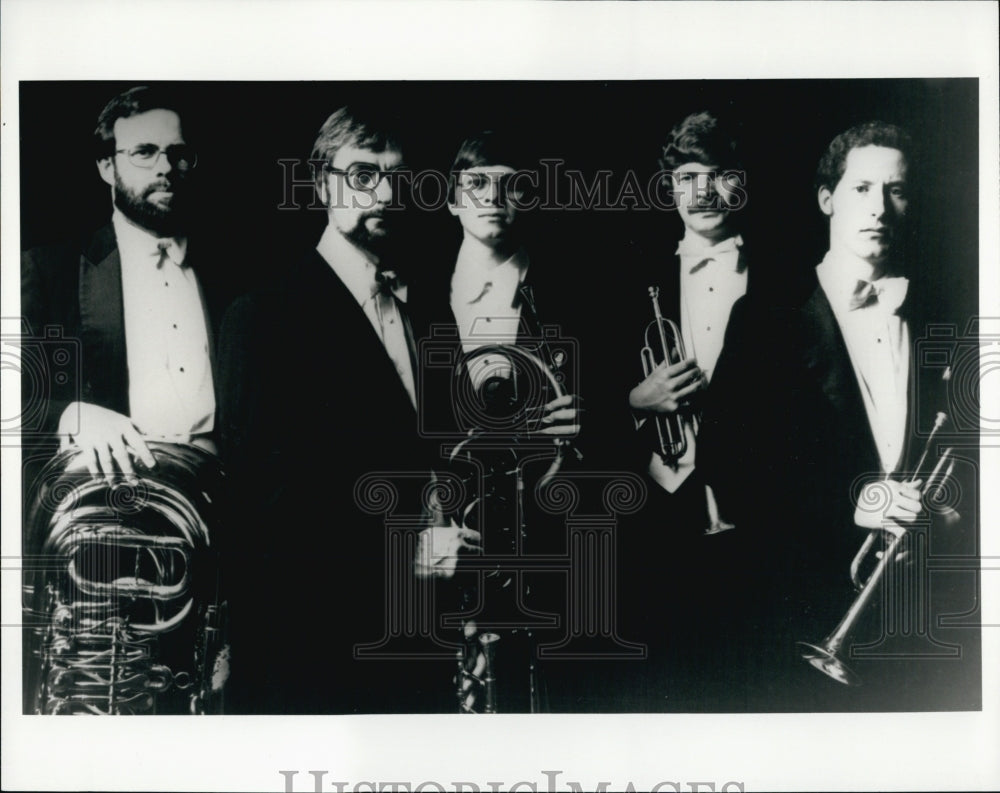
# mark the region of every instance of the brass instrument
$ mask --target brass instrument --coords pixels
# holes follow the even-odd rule
[[[644,345],[640,352],[645,377],[649,377],[661,362],[673,363],[686,359],[686,353],[682,335],[676,323],[663,317],[659,302],[659,287],[651,286],[647,289],[652,302],[654,320],[647,325],[644,335]],[[687,452],[686,417],[679,412],[672,415],[657,414],[654,419],[659,441],[658,453],[666,465],[676,466],[677,461]],[[657,334],[659,361],[653,350],[653,343],[650,338],[650,333],[654,326]],[[691,415],[692,428],[696,429],[696,419]]]
[[[819,644],[798,642],[802,657],[814,667],[838,682],[850,686],[861,685],[861,679],[840,656],[843,646],[878,588],[888,566],[897,560],[897,552],[906,532],[895,535],[876,528],[869,533],[850,565],[850,574],[853,585],[858,594],[839,623],[829,635]],[[947,447],[942,452],[921,490],[921,500],[926,503],[934,500],[952,474],[955,465],[952,447]],[[939,411],[909,484],[917,481],[932,449],[935,436],[947,420],[947,415]],[[868,578],[862,582],[859,572],[879,537],[888,534],[892,537],[883,551],[876,551],[877,560]]]
[[[83,470],[78,450],[63,451],[47,464],[34,484],[25,539],[24,600],[24,712],[43,714],[221,713],[230,658],[225,635],[226,603],[220,598],[216,554],[209,531],[223,475],[216,458],[194,446],[151,442],[148,446],[157,463],[151,470],[138,465],[134,484],[120,479],[112,484]]]
[[[457,652],[458,670],[456,681],[459,710],[463,713],[497,713],[497,693],[495,671],[495,657],[496,645],[500,638],[499,634],[491,631],[480,632],[472,620],[463,625],[464,644]]]
[[[570,451],[580,460],[582,456],[569,439],[535,435],[544,404],[566,395],[560,370],[567,360],[564,351],[551,347],[538,317],[530,287],[522,286],[519,291],[528,340],[526,344],[490,344],[475,348],[462,357],[455,371],[457,387],[471,390],[458,393],[466,420],[473,424],[466,437],[450,453],[451,466],[472,461],[483,489],[453,517],[462,526],[479,511],[491,510],[491,525],[481,527],[485,554],[498,557],[495,566],[480,565],[479,586],[489,587],[490,595],[510,597],[517,588],[516,566],[526,532],[524,520],[525,461],[552,458],[535,488],[544,488],[558,472]],[[508,679],[497,683],[497,654],[499,648],[514,676],[521,654],[526,654],[527,709],[534,713],[543,709],[534,660],[533,624],[515,609],[509,612],[488,608],[484,614],[472,611],[487,600],[477,588],[464,587],[459,592],[461,611],[473,613],[461,620],[462,643],[457,653],[456,695],[461,713],[493,713],[504,710],[516,686]],[[467,376],[477,366],[475,378]]]
[[[664,318],[659,302],[659,286],[648,286],[648,293],[652,303],[654,318],[647,326],[644,333],[644,344],[640,352],[645,377],[649,377],[662,362],[670,364],[684,360],[687,356],[682,334],[678,326],[674,321]],[[698,414],[679,411],[670,415],[659,413],[652,418],[656,427],[659,445],[655,450],[666,465],[675,469],[688,448],[686,430],[689,425],[694,436],[698,434]],[[734,529],[735,525],[721,518],[713,490],[707,483],[705,487],[706,505],[709,523],[703,534],[711,535]],[[655,326],[656,340],[651,340],[650,335]],[[659,356],[654,351],[654,342]]]

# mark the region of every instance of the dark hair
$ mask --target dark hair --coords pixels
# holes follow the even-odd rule
[[[339,149],[348,145],[364,148],[379,153],[389,148],[402,149],[400,140],[393,130],[393,126],[390,119],[381,117],[377,112],[365,110],[357,106],[352,105],[342,107],[332,113],[321,126],[313,147],[311,160],[330,165]],[[317,167],[313,174],[318,188],[323,183],[323,170]]]
[[[845,170],[847,156],[852,149],[867,146],[879,146],[900,150],[909,163],[913,147],[913,141],[906,131],[895,125],[876,120],[857,125],[836,136],[830,144],[821,159],[816,172],[815,187],[817,191],[824,187],[833,192],[842,177]]]
[[[100,160],[113,156],[115,147],[114,125],[118,119],[131,117],[155,109],[163,109],[173,111],[184,120],[183,105],[173,92],[160,87],[138,86],[129,89],[111,99],[100,113],[94,135],[95,158]]]
[[[537,164],[532,158],[525,143],[512,134],[493,130],[483,130],[466,138],[460,146],[452,164],[449,182],[449,201],[454,202],[454,193],[457,174],[467,168],[487,166],[505,166],[518,170],[534,169]]]
[[[697,162],[704,164],[713,164],[724,170],[741,168],[735,137],[717,115],[707,111],[701,111],[689,115],[672,129],[663,147],[658,163],[662,171],[672,171],[684,163]]]

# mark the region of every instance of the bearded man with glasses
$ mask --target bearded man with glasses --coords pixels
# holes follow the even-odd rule
[[[414,552],[408,527],[418,529],[432,455],[419,435],[416,344],[428,325],[412,302],[407,265],[417,261],[401,242],[403,150],[393,119],[376,109],[351,106],[333,112],[319,130],[311,156],[316,190],[328,221],[315,247],[299,261],[282,262],[270,287],[237,300],[227,314],[221,339],[223,455],[241,515],[233,525],[240,541],[233,554],[232,636],[235,662],[230,712],[290,714],[442,710],[448,707],[452,649],[433,646],[430,658],[396,658],[388,634],[420,610],[413,593]],[[449,535],[458,544],[475,533],[454,528]]]
[[[225,293],[188,235],[192,218],[192,195],[198,155],[186,137],[187,121],[177,97],[162,88],[134,87],[113,98],[100,114],[94,136],[97,169],[101,179],[110,186],[113,205],[111,221],[83,245],[50,246],[27,251],[22,258],[22,313],[32,334],[57,333],[80,344],[80,364],[69,376],[52,378],[38,426],[46,440],[56,435],[63,448],[79,448],[89,473],[114,481],[119,475],[131,480],[136,459],[150,467],[156,464],[147,444],[149,439],[194,443],[215,452],[216,402],[212,347],[213,321],[221,318]],[[30,380],[23,382],[25,408],[31,408]]]

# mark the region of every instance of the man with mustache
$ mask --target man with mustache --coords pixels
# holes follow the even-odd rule
[[[255,713],[349,713],[447,709],[450,701],[448,662],[370,658],[390,627],[390,610],[401,604],[391,598],[388,576],[401,575],[404,598],[411,598],[414,547],[396,547],[390,539],[387,517],[419,528],[431,458],[418,434],[416,343],[428,324],[410,301],[407,265],[415,264],[411,253],[399,244],[405,162],[394,119],[377,108],[350,105],[332,112],[320,129],[310,159],[327,223],[317,245],[300,261],[283,264],[271,288],[240,298],[227,314],[221,340],[223,453],[236,502],[231,547],[234,667],[231,711]]]
[[[661,181],[682,223],[681,238],[664,233],[630,282],[627,314],[643,322],[631,324],[633,345],[655,316],[649,289],[655,287],[663,317],[676,323],[681,338],[668,340],[665,356],[655,324],[647,335],[658,364],[644,377],[637,360],[629,360],[633,385],[626,395],[635,428],[628,446],[634,450],[632,465],[645,472],[649,496],[644,509],[622,529],[623,568],[635,574],[623,581],[622,608],[626,631],[649,643],[649,696],[638,706],[651,709],[712,708],[735,701],[725,685],[719,646],[734,615],[731,602],[739,546],[749,529],[741,508],[739,481],[728,458],[734,426],[719,427],[719,418],[732,411],[739,390],[714,378],[724,358],[732,352],[731,319],[752,280],[739,215],[746,202],[745,180],[733,128],[712,112],[697,112],[684,117],[668,134],[659,159]],[[662,453],[656,421],[672,423],[685,449]],[[662,577],[661,568],[665,561],[684,574]]]
[[[80,339],[80,376],[53,381],[41,426],[46,433],[57,433],[63,448],[80,448],[84,465],[95,476],[132,478],[135,459],[150,467],[156,464],[145,441],[152,439],[193,442],[214,451],[216,397],[211,345],[213,319],[218,319],[224,307],[221,290],[188,238],[197,152],[189,142],[179,98],[160,88],[134,87],[113,98],[100,113],[94,139],[99,176],[110,186],[113,208],[111,223],[96,233],[86,245],[42,248],[25,252],[22,263],[22,310],[33,332],[42,333],[46,327],[59,327],[67,338]]]

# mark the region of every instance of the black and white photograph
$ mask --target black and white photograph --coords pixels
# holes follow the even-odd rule
[[[453,25],[415,41],[399,33],[414,11],[396,3],[292,3],[282,23],[271,6],[252,5],[243,42],[207,35],[232,3],[207,4],[204,25],[186,2],[150,3],[89,34],[116,47],[74,44],[69,18],[24,27],[36,14],[17,1],[4,6],[3,201],[4,789],[524,790],[989,789],[999,783],[995,506],[998,307],[996,6],[963,2],[946,25],[944,4],[606,3],[413,4]],[[786,18],[797,44],[766,58],[757,45],[788,40],[773,30],[740,39],[734,22],[753,25],[753,9]],[[894,54],[866,48],[893,25],[893,9],[929,14]],[[193,46],[216,54],[201,66],[173,51],[168,66],[148,61],[144,46],[177,50],[196,28]],[[831,41],[809,57],[807,12],[829,16]],[[38,65],[42,29],[65,46],[54,64]],[[547,47],[539,30],[561,31],[575,10],[586,25]],[[924,40],[969,44],[914,63]],[[157,719],[60,720],[53,715],[162,716]],[[636,25],[662,24],[662,53]],[[299,56],[289,34],[308,19]],[[574,72],[558,54],[579,49]]]

